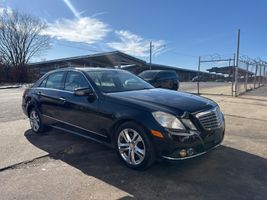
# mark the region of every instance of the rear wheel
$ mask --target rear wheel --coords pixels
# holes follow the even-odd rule
[[[29,113],[30,126],[31,126],[32,131],[39,134],[43,133],[47,130],[47,126],[45,126],[42,122],[42,118],[41,120],[40,115],[37,109],[36,108],[32,108]]]
[[[178,88],[178,85],[177,84],[173,84],[172,89],[172,90],[176,90],[177,92]]]
[[[127,122],[123,124],[119,127],[119,128],[116,135],[116,149],[119,156],[128,167],[135,169],[143,169],[147,168],[154,163],[154,162],[156,158],[155,151],[153,145],[153,144],[149,138],[146,131],[140,126],[138,124],[131,122]]]

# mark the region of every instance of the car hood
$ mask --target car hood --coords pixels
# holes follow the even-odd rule
[[[180,92],[164,89],[147,89],[145,90],[131,91],[115,93],[110,93],[109,95],[114,98],[138,104],[145,107],[156,108],[157,110],[161,108],[173,111],[174,109],[177,114],[181,115],[185,112],[194,113],[203,110],[212,108],[218,104],[209,99],[188,93]]]

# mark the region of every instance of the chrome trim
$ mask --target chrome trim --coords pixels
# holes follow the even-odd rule
[[[166,156],[162,156],[162,158],[169,160],[184,160],[200,156],[207,153],[212,150],[220,146],[221,144],[222,143],[218,144],[217,145],[213,147],[208,150],[205,151],[191,156],[180,158],[175,158]]]
[[[217,129],[223,127],[224,122],[221,115],[223,114],[221,112],[219,106],[217,106],[213,108],[206,111],[200,112],[196,114],[195,115],[195,116],[200,123],[203,128],[208,131]],[[203,119],[204,118],[206,119]]]
[[[198,118],[204,115],[206,115],[210,113],[211,112],[216,112],[216,111],[218,108],[218,106],[215,107],[206,111],[201,112],[196,114],[195,116]]]
[[[46,90],[57,91],[61,92],[65,92],[73,94],[73,92],[71,91],[60,89],[51,88],[41,87],[37,87],[34,89],[38,90],[39,89]]]
[[[171,135],[180,136],[189,136],[187,137],[195,135],[195,132],[190,131],[189,133],[183,132],[176,132],[168,130],[168,131]]]
[[[72,123],[65,122],[61,120],[54,118],[43,114],[41,115],[49,118],[60,122],[66,124],[80,129],[85,131],[90,132],[97,135],[107,138],[107,136],[93,131],[86,129],[76,125],[70,124]],[[52,126],[54,125],[49,125]]]

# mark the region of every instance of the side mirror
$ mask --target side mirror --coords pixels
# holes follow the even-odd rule
[[[75,95],[78,96],[91,96],[93,93],[92,89],[88,88],[78,88],[80,89],[76,89],[74,92]]]

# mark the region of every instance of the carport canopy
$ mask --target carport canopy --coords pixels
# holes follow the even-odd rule
[[[226,74],[230,76],[233,76],[231,75],[235,74],[235,67],[231,66],[226,66],[224,67],[212,67],[211,69],[207,69],[207,71],[217,73]],[[245,76],[248,72],[248,75],[253,75],[254,73],[241,68],[238,68],[238,74],[242,75],[240,76]]]

